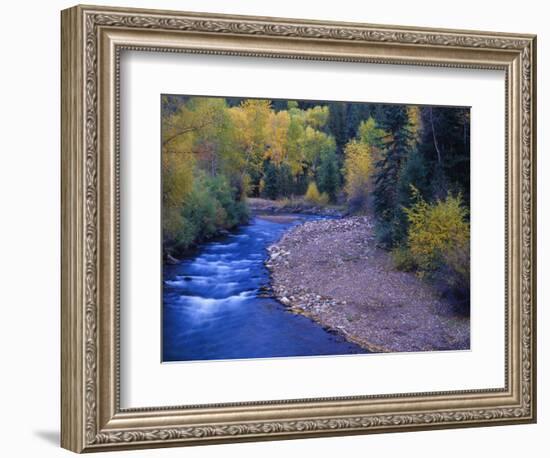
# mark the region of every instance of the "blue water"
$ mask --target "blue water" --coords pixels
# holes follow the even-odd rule
[[[269,272],[264,265],[268,246],[279,239],[292,226],[302,223],[306,216],[291,222],[279,223],[256,217],[249,224],[223,239],[205,244],[194,257],[187,259],[176,265],[165,265],[163,273],[163,361],[209,360],[345,354],[364,353],[363,349],[327,331],[308,318],[292,313],[272,297],[260,297],[260,288],[270,285]]]

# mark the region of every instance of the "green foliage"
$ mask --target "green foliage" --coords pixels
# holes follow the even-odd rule
[[[319,205],[323,206],[329,204],[329,196],[325,193],[320,193],[315,183],[316,182],[311,182],[308,186],[307,191],[304,197],[306,201],[314,205]]]
[[[169,221],[173,226],[169,227],[165,224],[164,240],[166,250],[177,252],[182,252],[199,242],[209,239],[215,235],[222,229],[230,229],[248,220],[248,209],[245,202],[237,198],[235,191],[231,187],[224,176],[210,177],[198,171],[192,190],[188,195],[179,210],[179,214],[174,214],[173,210],[170,210]]]
[[[367,104],[336,102],[328,102],[329,111],[329,115],[326,126],[326,130],[335,138],[337,156],[342,157],[345,146],[351,139],[357,136],[359,126],[361,122],[371,117],[373,109],[373,105]]]
[[[347,130],[346,119],[346,110],[345,104],[336,102],[329,105],[330,113],[328,123],[328,128],[335,140],[335,145],[339,153],[342,151],[349,138]]]
[[[396,269],[403,271],[414,271],[417,267],[416,261],[409,249],[405,246],[401,245],[402,246],[398,246],[391,251],[392,259],[394,263]]]
[[[261,182],[260,193],[263,197],[274,200],[280,197],[289,197],[292,193],[294,187],[293,178],[290,166],[286,163],[281,163],[279,166],[270,161],[266,161],[264,168],[264,175]]]
[[[321,157],[321,161],[317,177],[317,183],[320,192],[328,195],[330,201],[335,202],[340,186],[340,175],[338,163],[338,160],[334,151],[330,151]]]
[[[278,179],[279,195],[285,197],[290,197],[294,189],[294,184],[291,166],[286,163],[282,163],[278,168]]]
[[[401,172],[399,176],[397,187],[398,198],[398,202],[401,207],[409,207],[412,203],[413,193],[410,192],[412,188],[416,189],[422,197],[430,195],[430,179],[428,175],[429,169],[425,159],[417,150],[413,150],[406,159],[403,164]]]
[[[237,190],[231,187],[226,177],[222,175],[214,177],[205,177],[205,184],[208,189],[210,195],[217,203],[216,224],[217,228],[230,229],[248,220],[248,208],[245,201],[239,197]]]
[[[305,120],[306,124],[315,129],[319,129],[325,126],[328,120],[329,116],[329,106],[316,106],[312,108],[305,111]]]
[[[306,168],[315,173],[321,162],[321,158],[336,151],[336,147],[334,138],[321,131],[316,130],[309,126],[307,126],[304,130],[303,138],[301,139],[300,146],[303,156],[303,161]]]
[[[404,226],[406,222],[399,204],[398,193],[398,185],[402,164],[411,152],[410,143],[411,137],[407,107],[400,105],[391,105],[386,108],[383,126],[383,130],[388,133],[385,139],[383,155],[376,165],[374,196],[374,210],[377,217],[377,235],[379,243],[386,248],[390,248],[402,242],[405,233]]]
[[[358,131],[358,138],[361,143],[369,145],[372,149],[383,148],[383,140],[386,135],[383,129],[379,128],[377,123],[373,117],[369,117],[366,121],[362,121],[359,126]]]
[[[278,175],[276,167],[272,162],[268,162],[264,169],[263,186],[262,190],[262,194],[266,197],[273,200],[277,198],[279,193],[278,186]]]
[[[444,198],[449,191],[456,193],[460,192],[463,196],[464,202],[469,206],[470,183],[470,110],[466,108],[430,107],[420,107],[420,121],[421,127],[420,138],[418,142],[418,149],[430,166],[431,172],[434,176],[430,192],[434,198]]]

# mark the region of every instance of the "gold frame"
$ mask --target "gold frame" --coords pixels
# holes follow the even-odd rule
[[[536,287],[536,166],[535,162],[536,36],[526,35],[404,27],[87,6],[78,6],[62,11],[62,350],[62,398],[61,445],[75,452],[291,438],[535,422],[536,414],[536,333],[535,323]],[[119,403],[118,338],[118,158],[119,56],[124,49],[360,62],[505,70],[506,78],[506,222],[506,336],[505,389],[294,400],[121,410]]]

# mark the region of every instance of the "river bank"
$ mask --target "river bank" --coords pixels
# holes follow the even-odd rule
[[[296,198],[276,200],[272,200],[260,198],[247,198],[248,209],[254,214],[261,215],[280,215],[278,214],[309,215],[340,217],[344,216],[346,212],[345,208],[337,205],[317,205],[308,202],[302,198]]]
[[[413,273],[396,271],[388,253],[376,247],[374,242],[373,223],[368,217],[345,217],[340,219],[309,221],[286,232],[279,241],[268,247],[269,256],[266,265],[271,272],[272,288],[277,299],[295,313],[307,316],[324,327],[373,352],[427,351],[468,349],[470,345],[470,318],[457,313],[451,304],[438,297],[429,285],[421,280]]]
[[[202,235],[198,237],[185,248],[170,249],[163,245],[163,262],[167,265],[177,265],[184,259],[193,257],[199,251],[201,247],[211,242],[215,242],[233,233],[237,232],[243,227],[249,225],[254,215],[260,216],[264,219],[274,222],[284,223],[296,220],[300,215],[311,216],[319,216],[340,217],[344,216],[345,209],[336,205],[317,205],[310,203],[299,197],[288,199],[271,200],[262,198],[250,197],[246,199],[246,217],[233,227],[219,227],[212,231],[206,236]]]

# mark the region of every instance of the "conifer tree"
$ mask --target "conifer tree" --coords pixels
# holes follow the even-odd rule
[[[398,185],[402,163],[409,156],[411,135],[408,125],[409,123],[407,107],[400,105],[386,105],[384,109],[382,119],[380,123],[382,128],[386,133],[384,153],[381,158],[376,164],[374,196],[374,210],[378,219],[377,232],[379,243],[386,247],[393,247],[398,243],[405,219],[398,200]]]
[[[327,194],[332,202],[336,201],[337,194],[340,186],[340,175],[337,156],[334,151],[329,151],[321,157],[321,163],[320,165],[317,179],[319,191]]]
[[[278,183],[277,170],[274,164],[270,161],[266,161],[264,168],[264,175],[263,179],[264,181],[264,185],[263,192],[266,197],[270,199],[276,199],[278,196]]]

